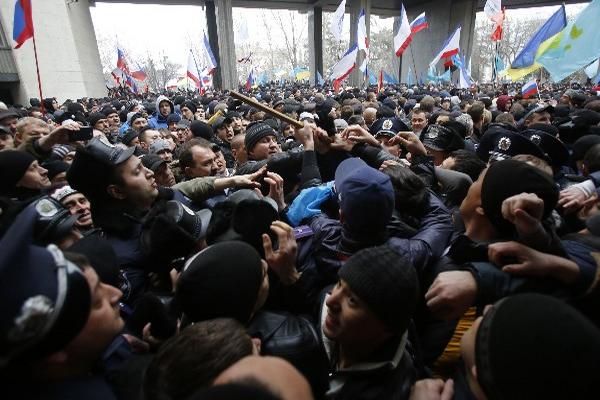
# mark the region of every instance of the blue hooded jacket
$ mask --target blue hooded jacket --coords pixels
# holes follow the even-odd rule
[[[169,115],[175,113],[175,108],[173,104],[166,96],[162,95],[157,98],[156,103],[156,112],[153,116],[148,119],[148,125],[153,129],[168,128],[167,119]],[[160,102],[166,101],[170,104],[171,112],[167,116],[163,116],[160,112]]]

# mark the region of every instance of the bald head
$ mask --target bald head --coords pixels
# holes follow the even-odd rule
[[[367,126],[373,125],[372,124],[376,118],[377,111],[375,108],[369,107],[365,109],[363,113],[363,117]]]
[[[218,385],[234,383],[246,383],[255,382],[259,384],[284,400],[312,400],[313,398],[310,387],[306,379],[288,362],[281,358],[273,357],[249,356],[240,360],[221,373],[214,381],[214,385]]]

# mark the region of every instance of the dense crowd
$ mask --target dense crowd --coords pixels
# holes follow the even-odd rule
[[[192,399],[507,399],[598,399],[595,374],[600,368],[600,212],[600,97],[593,87],[544,86],[535,99],[521,99],[518,86],[483,86],[465,90],[435,86],[346,89],[336,95],[324,87],[263,85],[245,94],[301,123],[293,125],[231,97],[229,92],[142,94],[113,92],[110,97],[71,100],[31,99],[30,106],[0,104],[0,377],[7,398],[188,400]]]

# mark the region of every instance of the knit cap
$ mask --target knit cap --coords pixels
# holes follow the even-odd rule
[[[245,141],[245,145],[247,152],[252,151],[255,145],[263,138],[269,136],[276,136],[275,131],[268,124],[264,123],[256,123],[249,128],[246,132]]]
[[[16,185],[23,176],[29,167],[36,159],[32,155],[27,152],[14,150],[7,150],[0,152],[0,195],[9,196],[14,193]]]
[[[416,272],[412,265],[406,258],[387,246],[380,246],[360,250],[349,258],[339,271],[339,276],[361,300],[365,302],[372,312],[394,332],[401,334],[406,330],[415,311],[419,295],[419,285]]]
[[[600,367],[600,331],[583,315],[567,304],[555,298],[539,294],[530,293],[508,297],[493,305],[483,318],[477,332],[475,348],[477,379],[488,399],[500,400],[541,399],[547,400],[560,399],[590,399],[598,397],[597,384],[597,372]]]
[[[244,325],[248,322],[252,314],[263,279],[262,263],[259,254],[250,245],[240,241],[227,241],[212,245],[189,259],[177,283],[175,298],[179,307],[192,322],[197,322],[217,318],[234,318]]]

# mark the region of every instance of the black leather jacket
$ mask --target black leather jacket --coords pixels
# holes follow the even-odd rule
[[[309,381],[315,394],[322,392],[326,384],[326,373],[323,355],[321,351],[317,332],[313,324],[308,317],[294,315],[287,312],[276,312],[261,310],[255,314],[247,327],[248,333],[253,337],[261,339],[261,355],[275,356],[284,358],[297,368]]]
[[[319,323],[319,332],[325,354],[328,356],[330,373],[328,378],[332,383],[329,391],[325,394],[325,398],[339,400],[368,400],[373,399],[404,400],[409,398],[411,388],[417,378],[417,373],[413,357],[408,348],[412,347],[407,339],[408,333],[401,337],[392,339],[373,354],[369,359],[351,367],[341,370],[337,368],[335,344],[331,342],[324,336],[321,325]],[[319,321],[322,322],[326,312],[326,295],[322,300]],[[344,382],[341,389],[335,388],[340,382]]]

